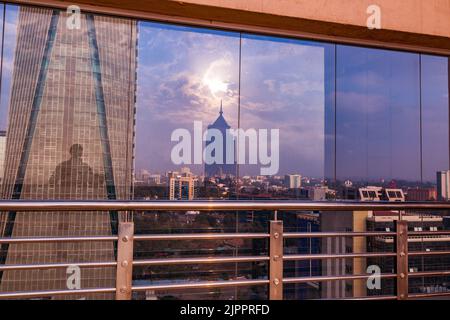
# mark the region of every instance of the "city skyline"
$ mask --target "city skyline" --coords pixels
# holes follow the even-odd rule
[[[301,172],[305,175],[333,180],[335,173],[338,180],[371,181],[393,180],[429,183],[435,183],[435,172],[449,168],[449,156],[438,143],[446,144],[448,127],[444,120],[448,118],[447,101],[446,59],[439,57],[346,46],[336,46],[341,53],[334,61],[334,47],[306,41],[290,40],[259,36],[243,35],[241,44],[236,33],[170,26],[154,23],[144,23],[140,29],[141,33],[140,52],[154,52],[140,61],[136,133],[136,170],[145,169],[155,172],[173,171],[179,168],[170,161],[170,135],[177,127],[191,130],[194,120],[209,124],[214,120],[218,104],[223,100],[223,108],[231,127],[236,128],[240,117],[240,128],[280,128],[280,175]],[[259,166],[239,165],[240,175],[258,175]],[[419,92],[418,79],[419,58],[422,60],[423,85]],[[240,93],[235,90],[239,82],[239,45],[241,49]],[[387,68],[394,68],[403,76],[391,77]],[[405,98],[398,94],[405,91],[415,92],[412,98]],[[202,172],[202,166],[189,166],[197,175]],[[421,121],[418,104],[419,93],[422,98]],[[334,88],[332,79],[336,75],[338,87]],[[338,74],[333,74],[333,64],[338,66]],[[173,52],[189,52],[182,57]],[[210,76],[215,67],[217,78]],[[383,92],[393,92],[384,97]],[[153,92],[145,88],[157,88]],[[333,124],[337,116],[336,129]],[[155,149],[162,152],[150,153]],[[205,77],[212,81],[205,83]],[[393,87],[387,91],[386,85]]]
[[[48,0],[0,3],[0,299],[55,300],[169,300],[182,307],[162,309],[168,318],[262,315],[279,319],[278,311],[263,300],[401,300],[443,299],[450,296],[450,48],[445,45],[450,36],[450,0],[435,0],[431,6],[413,0],[405,7],[386,0],[370,5],[366,1],[231,0],[143,1],[78,0],[75,4]],[[256,301],[238,305],[224,301]]]

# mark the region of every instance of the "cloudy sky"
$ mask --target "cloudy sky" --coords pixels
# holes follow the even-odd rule
[[[0,130],[6,130],[7,126],[8,117],[7,117],[9,101],[9,97],[11,82],[15,47],[18,15],[18,6],[7,5],[7,13],[5,16],[4,45],[3,50],[2,73],[1,84],[0,109]],[[0,21],[3,25],[3,6],[0,6]]]
[[[178,167],[171,164],[170,152],[175,143],[170,140],[172,131],[178,128],[185,128],[192,132],[194,121],[202,121],[205,127],[216,119],[222,101],[226,120],[233,129],[238,127],[239,84],[239,34],[190,28],[169,26],[153,23],[139,23],[139,44],[136,168],[161,173]],[[245,129],[280,129],[280,174],[291,173],[300,173],[319,177],[323,176],[324,145],[324,49],[320,46],[313,46],[306,42],[253,36],[243,36],[242,41],[240,116],[241,127]],[[241,166],[241,174],[258,174],[260,166]],[[199,174],[203,166],[191,166]]]
[[[393,179],[415,181],[435,181],[435,171],[449,169],[448,143],[448,70],[446,58],[419,54],[341,45],[336,48],[336,89],[326,77],[333,79],[334,62],[333,45],[270,37],[242,35],[241,72],[239,76],[239,34],[140,22],[136,167],[159,173],[178,168],[171,164],[170,151],[175,143],[170,141],[171,132],[177,128],[186,128],[192,132],[193,121],[201,120],[205,126],[214,122],[222,99],[225,118],[234,129],[240,116],[240,126],[245,129],[280,129],[280,165],[279,174],[294,173],[315,177],[324,177],[326,164],[332,163],[331,148],[325,148],[325,125],[332,127],[333,116],[324,114],[333,110],[333,99],[324,99],[336,91],[336,173],[338,179],[369,180],[374,181]],[[240,171],[242,175],[259,173],[260,166],[242,165]],[[202,166],[193,166],[194,171],[202,173]],[[240,84],[240,113],[238,116],[239,94]]]
[[[184,128],[192,132],[194,121],[202,121],[204,129],[216,119],[222,101],[225,118],[232,128],[255,129],[280,129],[280,163],[279,174],[294,173],[321,178],[325,172],[324,164],[333,163],[334,129],[334,96],[336,96],[336,172],[338,179],[372,180],[383,179],[400,179],[434,181],[436,171],[449,169],[448,138],[448,60],[443,57],[339,45],[336,49],[336,64],[334,64],[334,45],[262,36],[241,35],[237,33],[178,26],[140,21],[139,28],[136,145],[136,170],[147,169],[154,174],[179,169],[170,159],[171,150],[176,143],[171,141],[171,134],[175,129]],[[5,25],[0,105],[0,130],[7,130],[8,108],[17,28],[18,6],[7,5]],[[241,175],[260,173],[260,166],[241,165]],[[325,148],[325,131],[331,133],[331,147]],[[197,173],[202,173],[203,165],[190,166]],[[336,73],[336,92],[334,86],[334,69]]]
[[[437,170],[445,170],[449,167],[448,150],[448,89],[447,62],[444,58],[411,53],[343,46],[338,46],[336,67],[337,75],[336,148],[336,170],[338,179],[365,179],[369,180],[386,179],[420,181],[435,182]]]

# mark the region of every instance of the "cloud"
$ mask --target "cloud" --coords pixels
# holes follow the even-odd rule
[[[337,106],[338,110],[342,110],[347,113],[353,113],[374,114],[382,112],[382,110],[387,108],[389,106],[389,102],[388,98],[384,95],[380,94],[372,94],[365,92],[347,91],[337,91],[337,97],[338,101]]]
[[[192,128],[193,121],[200,120],[206,125],[217,117],[220,101],[223,99],[225,117],[232,127],[237,127],[237,115],[239,80],[239,38],[218,36],[213,34],[167,30],[157,30],[142,35],[145,39],[140,50],[145,50],[146,57],[138,73],[138,129],[145,130],[146,138],[153,131],[153,136],[164,137],[174,128]],[[309,174],[320,175],[324,156],[324,48],[304,45],[300,42],[284,42],[244,39],[242,51],[241,106],[241,125],[245,128],[280,128],[281,148],[281,163],[286,166],[280,170],[289,171],[300,165],[301,169]],[[157,162],[164,166],[161,161],[154,159],[153,163]],[[170,149],[169,140],[165,145]],[[138,135],[137,139],[144,139]]]
[[[218,114],[221,99],[228,120],[237,122],[238,57],[239,39],[205,32],[195,32],[195,29],[180,27],[169,27],[157,24],[147,23],[140,25],[138,77],[137,100],[138,118],[143,117],[167,123],[168,126],[192,124],[193,120],[213,121]]]

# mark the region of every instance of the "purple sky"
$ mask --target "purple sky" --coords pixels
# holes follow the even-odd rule
[[[391,179],[435,181],[435,171],[449,169],[448,142],[448,58],[349,46],[336,46],[305,41],[246,35],[235,33],[139,21],[138,71],[136,145],[136,170],[146,169],[155,174],[181,168],[172,164],[169,154],[175,143],[170,140],[171,133],[179,127],[192,131],[194,121],[202,121],[205,127],[216,119],[222,100],[225,118],[233,129],[238,127],[239,87],[240,89],[240,124],[243,129],[280,129],[280,165],[279,174],[294,173],[315,177],[324,177],[327,156],[325,152],[325,138],[326,120],[333,122],[334,116],[324,114],[333,110],[336,95],[336,172],[338,179],[370,180]],[[0,102],[0,130],[6,129],[17,25],[18,6],[7,5],[4,46],[2,83]],[[336,48],[336,94],[325,76],[334,72],[334,48]],[[259,174],[259,166],[243,165],[241,175]],[[422,102],[420,98],[419,61],[422,66]],[[202,173],[203,165],[190,166],[195,173]],[[334,144],[332,135],[329,143]]]
[[[237,128],[238,120],[239,58],[240,35],[226,32],[199,32],[191,28],[168,27],[152,23],[140,23],[139,50],[140,54],[138,76],[137,131],[136,168],[161,173],[178,167],[171,164],[170,152],[175,143],[170,141],[171,132],[179,127],[192,131],[194,121],[203,121],[204,127],[213,122],[218,115],[220,101],[223,100],[224,116],[232,128]],[[242,42],[241,108],[241,127],[245,129],[280,129],[280,174],[296,172],[319,177],[323,176],[324,151],[324,49],[319,46],[306,45],[305,42],[288,40],[284,41],[259,37],[243,37]],[[241,174],[259,174],[259,165],[251,166],[241,166]],[[202,173],[203,167],[199,165],[190,167],[198,173]],[[226,84],[221,88],[220,83]]]

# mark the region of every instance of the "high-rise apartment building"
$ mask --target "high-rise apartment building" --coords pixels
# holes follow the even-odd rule
[[[332,230],[338,232],[366,232],[366,220],[374,213],[371,211],[327,211],[320,214],[320,231],[324,232],[328,232]],[[366,295],[366,280],[359,280],[341,280],[337,281],[323,282],[321,286],[322,298],[332,299],[350,297],[361,297]],[[327,276],[333,276],[345,274],[365,274],[367,265],[365,258],[351,258],[349,259],[331,259],[321,260],[322,275]],[[321,253],[326,254],[343,254],[355,252],[366,252],[366,240],[361,237],[328,237],[322,240],[321,247]]]
[[[445,170],[447,171],[438,171],[437,174],[437,194],[438,200],[445,201],[446,201],[450,199],[450,170]]]
[[[367,231],[367,227],[368,221],[372,221],[373,216],[381,213],[374,211],[338,211],[334,212],[323,212],[321,215],[321,231],[363,232]],[[365,280],[346,280],[323,283],[322,288],[322,293],[323,297],[330,298],[358,297],[367,295],[367,288]],[[360,237],[337,237],[333,238],[329,237],[322,242],[322,252],[329,254],[340,254],[356,252],[367,252],[367,239]],[[353,258],[351,259],[331,259],[322,261],[322,267],[323,275],[329,276],[349,273],[358,274],[365,274],[368,265],[366,258]],[[402,189],[386,188],[371,186],[358,189],[360,201],[378,201],[401,202],[405,201],[405,197]],[[389,211],[388,214],[397,217],[405,213],[402,211]]]
[[[132,179],[132,155],[135,88],[136,50],[136,21],[127,19],[89,14],[79,14],[79,26],[68,27],[68,13],[58,10],[20,6],[17,27],[17,34],[10,102],[4,168],[4,182],[1,188],[1,198],[6,199],[69,199],[74,200],[129,199]],[[114,212],[2,212],[0,223],[1,236],[7,237],[108,235],[115,233],[120,213]],[[115,255],[113,243],[50,243],[1,245],[0,264],[61,263],[114,260]],[[0,291],[67,289],[67,274],[64,268],[49,271],[37,270],[4,271],[0,276]],[[81,288],[115,286],[115,268],[86,268],[81,271]]]
[[[190,200],[194,199],[195,195],[195,182],[193,177],[189,176],[174,176],[169,178],[169,200]]]
[[[435,214],[425,214],[418,212],[410,212],[402,214],[402,220],[408,222],[408,230],[411,232],[429,232],[445,230],[446,228],[443,217]],[[446,235],[438,235],[427,234],[426,236],[412,235],[408,236],[408,248],[409,252],[420,251],[432,252],[437,251],[448,251],[450,248],[450,237]],[[427,257],[417,256],[409,256],[408,261],[409,274],[419,272],[441,270],[447,270],[450,266],[450,257],[446,256],[431,256]],[[444,285],[450,280],[450,276],[438,277],[416,277],[409,277],[409,291],[412,293],[432,293],[442,291],[449,291]],[[367,231],[395,231],[395,223],[399,218],[398,212],[389,211],[376,212],[367,219]],[[395,237],[389,236],[381,236],[367,238],[367,252],[392,252],[395,247]],[[376,265],[380,267],[382,273],[390,273],[395,271],[396,260],[392,257],[376,257],[367,259],[367,265]],[[396,281],[393,279],[384,279],[381,288],[367,291],[367,295],[389,295],[395,292],[395,285]]]
[[[291,174],[289,175],[285,175],[285,186],[288,188],[293,189],[297,189],[301,188],[301,175],[295,174]]]

